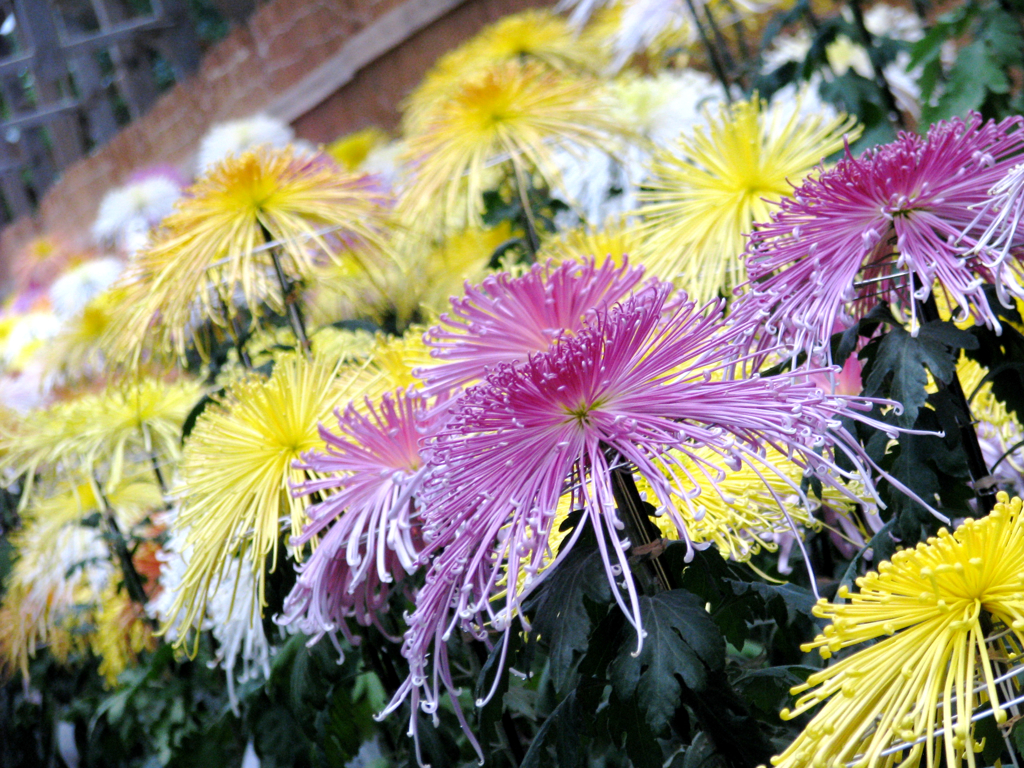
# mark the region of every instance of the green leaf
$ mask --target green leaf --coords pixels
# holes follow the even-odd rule
[[[355,702],[344,686],[334,686],[328,699],[327,705],[316,716],[315,726],[317,754],[323,767],[343,765],[354,758],[362,745],[374,732],[373,709],[367,700]]]
[[[551,712],[534,736],[529,748],[519,768],[538,768],[552,764],[549,758],[550,750],[554,747],[559,768],[586,767],[588,754],[585,748],[592,729],[597,726],[598,719],[594,715],[599,705],[606,683],[598,680],[584,679]]]
[[[1011,731],[1011,740],[1019,756],[1020,755],[1024,755],[1024,720],[1019,720],[1014,725]]]
[[[723,756],[718,753],[712,740],[702,732],[697,734],[693,741],[686,751],[682,764],[682,768],[724,768],[727,764]]]
[[[866,357],[864,395],[868,397],[888,397],[902,403],[903,410],[896,422],[902,427],[912,427],[917,420],[919,411],[928,398],[926,368],[938,382],[948,383],[954,375],[958,349],[975,348],[979,342],[969,333],[961,330],[951,323],[940,321],[932,321],[922,325],[916,337],[895,325],[880,340],[869,344],[862,356]]]
[[[594,625],[604,617],[612,598],[600,553],[596,545],[588,545],[582,537],[549,577],[531,606],[533,615],[531,638],[548,648],[550,668],[556,690],[562,692],[573,675],[577,664],[589,645]]]
[[[642,649],[635,655],[636,636],[634,627],[628,625],[621,634],[618,655],[610,666],[610,678],[617,696],[625,701],[634,697],[648,724],[660,732],[679,706],[682,686],[697,694],[705,690],[710,674],[724,669],[725,641],[700,599],[688,591],[677,589],[639,598],[642,625],[645,633]]]
[[[747,702],[752,704],[765,714],[775,718],[788,699],[790,688],[802,684],[808,675],[819,670],[812,667],[800,665],[787,665],[760,669],[745,670],[733,682],[734,686]]]
[[[621,698],[613,692],[609,702],[609,727],[614,729],[615,734],[623,734],[625,751],[634,768],[661,768],[664,758],[662,751],[658,744],[656,730],[652,728],[639,701],[635,698]]]

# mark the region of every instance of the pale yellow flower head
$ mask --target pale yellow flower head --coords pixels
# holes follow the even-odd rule
[[[831,623],[804,650],[818,649],[826,660],[844,648],[876,642],[815,673],[792,692],[800,695],[794,709],[781,712],[785,720],[824,704],[799,737],[772,763],[786,768],[858,766],[939,765],[941,750],[945,766],[976,765],[971,717],[984,703],[993,708],[996,723],[1005,723],[1004,695],[997,689],[998,661],[1017,666],[1024,635],[1024,520],[1021,516],[1021,500],[1000,492],[995,509],[986,517],[967,521],[952,534],[946,530],[911,549],[902,550],[872,572],[858,579],[856,593],[841,586],[836,603],[820,601],[813,612]]]
[[[674,281],[701,303],[727,294],[746,278],[743,255],[746,247],[745,234],[750,232],[755,221],[767,221],[771,202],[790,195],[796,185],[829,155],[842,148],[845,134],[851,141],[861,133],[853,118],[843,115],[831,121],[817,116],[802,116],[793,104],[769,107],[757,98],[725,106],[706,116],[706,124],[679,138],[674,147],[658,152],[651,166],[651,176],[644,185],[650,189],[641,193],[644,241],[643,260],[655,274]]]
[[[622,130],[606,114],[597,80],[553,71],[537,63],[512,60],[484,68],[429,108],[416,132],[408,136],[409,179],[398,207],[405,221],[414,222],[420,230],[443,230],[459,219],[478,227],[483,209],[483,192],[494,185],[496,173],[507,175],[521,189],[533,184],[556,186],[560,175],[555,161],[555,149],[572,145],[609,147],[609,137]]]
[[[112,345],[115,358],[137,365],[148,345],[183,356],[198,324],[207,319],[222,327],[238,315],[238,298],[256,316],[264,302],[277,312],[284,312],[283,298],[275,277],[271,251],[277,254],[288,280],[306,280],[320,259],[355,260],[363,270],[377,270],[384,261],[382,232],[388,219],[388,201],[370,177],[345,173],[326,157],[299,157],[290,149],[260,147],[219,162],[184,195],[148,247],[136,255],[122,279],[125,313]]]
[[[429,70],[421,83],[405,102],[403,119],[407,133],[415,133],[420,129],[423,118],[437,101],[448,97],[481,69],[507,61],[530,61],[557,71],[598,73],[606,63],[608,58],[591,38],[581,38],[564,18],[548,10],[534,9],[507,16],[485,28],[473,38],[441,57]]]
[[[127,476],[152,473],[151,462],[155,462],[168,476],[180,455],[180,439],[183,422],[202,394],[202,385],[185,377],[172,382],[150,376],[120,382],[109,382],[103,389],[30,412],[11,425],[0,424],[0,466],[26,478],[21,502],[23,506],[33,498],[36,474],[56,480],[59,472],[80,472],[92,482],[101,481],[105,492],[110,492]]]
[[[596,230],[583,226],[569,230],[543,240],[537,255],[537,262],[543,262],[549,258],[557,262],[595,258],[599,263],[610,257],[617,266],[622,264],[625,256],[634,265],[642,263],[638,255],[641,250],[642,238],[636,226],[619,219],[606,221],[601,229]]]
[[[298,536],[307,520],[308,496],[292,496],[293,486],[311,478],[305,470],[295,468],[303,453],[321,446],[318,424],[329,420],[333,410],[364,391],[365,381],[361,367],[340,376],[340,363],[296,353],[278,358],[268,380],[253,373],[233,383],[218,403],[208,407],[198,419],[185,445],[178,486],[173,490],[181,505],[175,524],[188,530],[187,543],[192,548],[187,570],[167,623],[171,624],[184,611],[183,626],[192,626],[204,613],[211,587],[230,577],[226,566],[240,553],[254,577],[256,595],[236,595],[236,599],[257,600],[263,607],[266,572],[276,568],[282,530]]]

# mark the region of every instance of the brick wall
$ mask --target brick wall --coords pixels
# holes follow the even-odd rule
[[[130,124],[100,149],[67,168],[43,198],[35,218],[17,221],[0,231],[0,281],[7,265],[28,239],[40,233],[61,234],[74,241],[86,239],[102,197],[111,188],[123,184],[133,171],[157,163],[171,163],[189,172],[199,141],[213,123],[248,116],[266,109],[300,88],[310,72],[331,59],[354,35],[389,13],[419,0],[275,0],[260,7],[246,25],[235,29],[208,53],[196,75],[168,91],[143,118]],[[492,21],[523,8],[550,5],[550,0],[451,0],[452,9],[361,69],[334,93],[292,121],[300,137],[320,142],[371,124],[390,129],[397,123],[399,102],[418,81],[433,60]]]

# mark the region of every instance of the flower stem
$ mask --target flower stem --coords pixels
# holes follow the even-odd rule
[[[311,356],[311,345],[307,335],[305,321],[297,299],[296,284],[285,275],[277,247],[272,245],[275,241],[261,221],[260,227],[268,246],[275,273],[282,295],[289,323],[299,344],[307,356]]]
[[[149,457],[154,474],[158,485],[160,489],[162,498],[166,499],[167,493],[167,489],[166,482],[159,464],[157,453],[154,451],[151,434],[147,423],[140,423],[140,428],[143,437],[144,449]]]
[[[106,537],[120,565],[126,589],[131,600],[142,606],[146,605],[147,600],[142,579],[135,567],[125,539],[116,520],[113,510],[102,491],[97,479],[93,477],[94,492],[97,497],[106,529]]]
[[[874,75],[876,84],[880,89],[890,121],[894,121],[899,128],[903,129],[907,128],[904,116],[897,105],[891,88],[884,74],[882,65],[878,55],[878,49],[874,44],[872,35],[866,26],[861,5],[861,0],[850,0],[850,7],[854,17],[854,21],[868,56]]]
[[[531,204],[529,198],[527,181],[524,172],[514,158],[512,163],[516,180],[515,184],[524,215],[524,224],[526,231],[526,240],[531,262],[535,260],[536,254],[540,247],[539,237]]]
[[[660,545],[660,536],[651,531],[652,527],[632,474],[627,466],[614,469],[611,474],[613,492],[616,505],[619,509],[625,532],[632,546],[631,553],[635,553],[639,549],[643,554],[643,567],[633,572],[638,575],[644,592],[649,595],[674,588],[670,578],[658,558],[664,547]]]
[[[726,103],[732,104],[729,81],[724,67],[718,56],[716,48],[710,39],[700,20],[699,15],[692,0],[686,0],[687,6],[697,29],[713,70],[723,86]]]
[[[252,370],[253,366],[250,358],[244,347],[242,339],[243,334],[238,322],[237,315],[229,312],[228,305],[218,285],[214,289],[219,305],[227,326],[227,331],[233,343],[240,362],[246,370]]]

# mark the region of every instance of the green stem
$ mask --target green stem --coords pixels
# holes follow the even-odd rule
[[[540,246],[540,242],[532,207],[529,198],[527,181],[525,175],[518,162],[513,158],[512,163],[515,175],[517,191],[524,214],[524,223],[526,231],[526,241],[529,252],[530,262],[534,261]]]
[[[311,357],[311,344],[308,338],[305,321],[298,300],[295,283],[290,280],[285,274],[276,245],[272,245],[275,241],[261,221],[260,226],[269,250],[275,273],[282,295],[289,323],[300,346],[307,355]]]
[[[890,120],[895,122],[899,128],[903,129],[907,127],[903,113],[899,110],[890,86],[884,74],[882,65],[879,56],[878,48],[874,45],[873,38],[866,26],[860,0],[850,0],[850,6],[854,17],[855,25],[861,38],[861,42],[867,52],[874,75],[875,81],[881,92]]]
[[[142,606],[146,604],[147,600],[142,579],[135,567],[124,536],[116,520],[113,510],[102,491],[97,479],[93,478],[97,498],[107,533],[107,538],[120,565],[126,589],[131,600]]]

